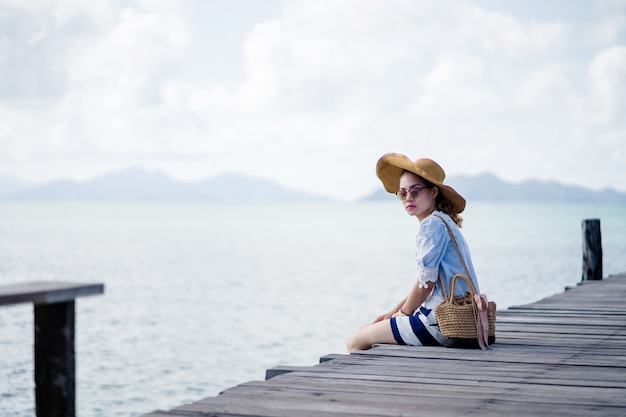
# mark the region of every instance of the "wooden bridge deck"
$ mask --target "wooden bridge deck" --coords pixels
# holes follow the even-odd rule
[[[596,281],[585,281],[564,292],[531,304],[498,312],[496,345],[489,351],[448,349],[439,347],[406,347],[383,345],[350,355],[330,355],[322,357],[319,365],[307,367],[277,367],[267,371],[267,380],[249,382],[228,389],[219,395],[181,406],[169,411],[156,411],[144,417],[257,416],[449,416],[470,415],[493,416],[626,416],[626,273]]]

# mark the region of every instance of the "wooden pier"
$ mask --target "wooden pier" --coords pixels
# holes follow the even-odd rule
[[[464,350],[439,347],[414,347],[383,345],[349,355],[336,354],[322,357],[318,365],[306,367],[278,367],[267,370],[266,381],[252,381],[228,389],[219,395],[177,407],[169,411],[156,411],[144,417],[257,416],[277,417],[308,416],[450,416],[469,415],[492,416],[626,416],[626,273],[595,281],[585,281],[561,293],[528,305],[514,307],[497,313],[497,340],[492,350]]]

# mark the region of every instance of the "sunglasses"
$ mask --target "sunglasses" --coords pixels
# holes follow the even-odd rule
[[[407,196],[409,195],[413,198],[417,198],[421,190],[426,189],[431,187],[424,186],[424,187],[413,186],[407,190],[403,189],[401,189],[396,193],[397,197],[401,200],[406,200]]]

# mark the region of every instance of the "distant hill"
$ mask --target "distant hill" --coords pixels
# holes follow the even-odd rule
[[[329,198],[288,188],[270,180],[236,173],[226,173],[207,179],[195,181],[182,181],[174,179],[161,172],[147,170],[140,168],[128,168],[82,182],[67,180],[60,180],[37,185],[6,176],[0,176],[0,201],[202,201],[235,203],[240,202],[256,203],[263,202],[316,202],[333,201]],[[463,176],[453,177],[445,182],[450,184],[468,200],[509,201],[578,202],[612,203],[626,204],[626,193],[608,189],[600,191],[593,191],[582,187],[566,185],[551,181],[541,181],[531,180],[519,183],[511,183],[503,181],[491,174],[483,174],[478,176]],[[380,188],[360,201],[387,200],[396,198]]]
[[[305,202],[328,201],[328,198],[287,188],[269,180],[233,173],[223,174],[209,179],[197,181],[179,181],[157,171],[150,171],[139,168],[129,168],[83,182],[60,180],[41,185],[3,189],[0,185],[0,200],[23,201],[129,201],[133,200],[148,201],[203,201],[226,202]]]
[[[612,189],[607,189],[600,191],[594,191],[578,186],[565,185],[552,181],[546,181],[530,180],[519,183],[512,183],[503,181],[491,174],[482,174],[477,176],[463,176],[451,177],[445,181],[468,200],[503,201],[582,202],[607,203],[626,203],[626,194]],[[365,200],[388,200],[394,197],[381,188],[365,198]]]

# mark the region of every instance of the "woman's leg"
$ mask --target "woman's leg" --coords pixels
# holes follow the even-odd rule
[[[364,326],[357,331],[349,340],[347,344],[347,349],[349,353],[359,350],[369,349],[372,345],[377,343],[386,344],[397,344],[396,340],[395,340],[389,320],[385,320]]]

